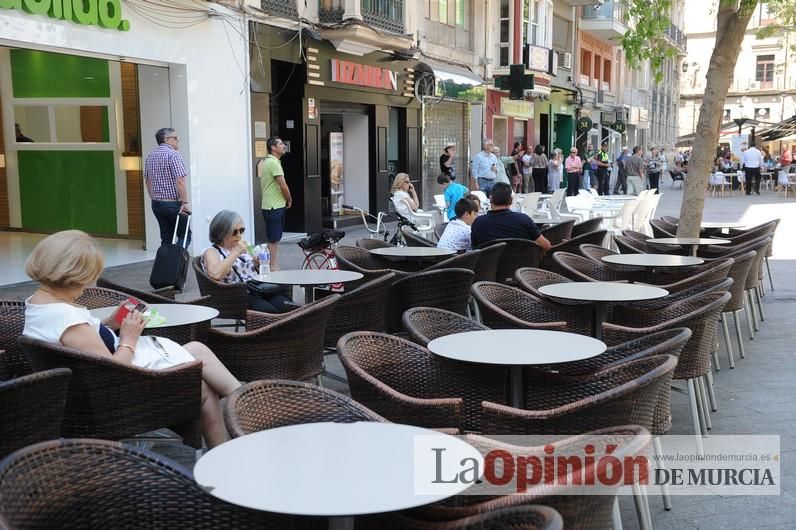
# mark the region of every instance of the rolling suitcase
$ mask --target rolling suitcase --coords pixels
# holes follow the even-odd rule
[[[157,251],[150,277],[150,283],[153,288],[173,287],[182,292],[187,276],[190,257],[187,248],[188,235],[191,215],[187,215],[183,245],[178,244],[177,233],[180,223],[180,217],[178,217],[171,243],[161,245]]]

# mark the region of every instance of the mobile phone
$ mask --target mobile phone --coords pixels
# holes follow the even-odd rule
[[[146,304],[133,297],[129,297],[120,307],[117,311],[114,318],[115,320],[120,326],[128,314],[136,310],[143,314],[147,309]]]

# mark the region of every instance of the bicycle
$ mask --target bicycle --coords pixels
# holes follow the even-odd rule
[[[358,207],[343,204],[343,208],[353,210],[359,212],[362,218],[363,223],[369,233],[369,237],[372,238],[381,239],[386,242],[389,236],[386,224],[382,221],[385,216],[385,212],[380,212],[375,216],[365,211]],[[368,220],[369,218],[377,222],[376,223],[375,229],[370,227]]]
[[[297,244],[301,249],[305,257],[301,267],[302,270],[318,270],[322,269],[331,270],[339,270],[339,268],[334,251],[338,243],[345,235],[345,231],[335,230],[326,230],[322,232],[312,234],[300,240]],[[336,283],[329,286],[321,285],[315,287],[319,289],[324,289],[329,288],[333,291],[342,291],[344,287],[342,283]]]
[[[390,240],[389,243],[395,246],[399,246],[404,247],[408,245],[403,235],[403,227],[408,226],[415,232],[419,231],[415,223],[395,211],[397,219],[396,232]]]

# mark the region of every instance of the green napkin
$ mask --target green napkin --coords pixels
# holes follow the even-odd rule
[[[144,315],[145,327],[152,327],[161,326],[166,323],[166,318],[158,314],[158,310],[154,308],[149,311],[147,315]]]

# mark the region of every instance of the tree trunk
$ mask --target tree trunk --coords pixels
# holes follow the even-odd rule
[[[725,99],[732,80],[735,66],[750,18],[759,0],[741,0],[738,10],[731,0],[720,0],[715,44],[706,76],[706,86],[700,109],[692,153],[689,163],[688,177],[685,182],[677,235],[681,237],[695,237],[699,235],[705,198],[705,193],[714,161],[718,143]]]

